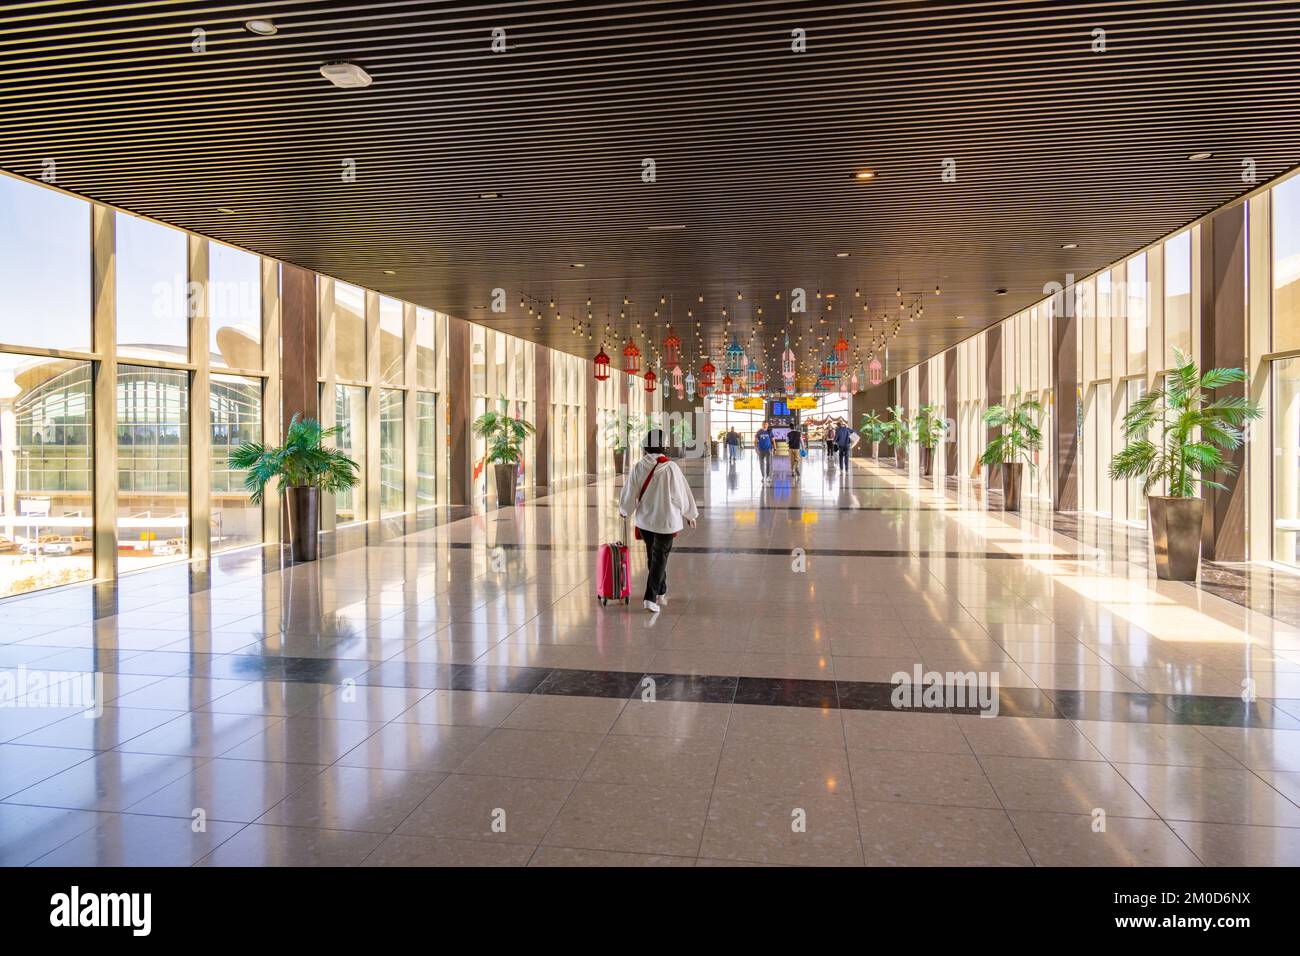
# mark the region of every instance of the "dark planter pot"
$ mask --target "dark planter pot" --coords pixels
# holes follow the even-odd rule
[[[716,441],[710,441],[711,455],[715,459],[720,457],[720,442]]]
[[[619,449],[613,449],[614,466],[616,474],[623,474],[626,454],[625,450]]]
[[[288,526],[293,560],[299,562],[314,561],[318,559],[319,547],[318,531],[319,527],[320,499],[319,489],[315,487],[291,487],[286,490],[288,514]]]
[[[1203,499],[1154,496],[1148,498],[1149,519],[1158,580],[1193,581],[1197,578],[1202,537]]]
[[[921,460],[922,472],[925,477],[929,477],[933,474],[934,454],[934,449],[923,446]]]
[[[515,499],[518,468],[518,463],[506,464],[498,463],[494,465],[494,470],[498,507],[510,507],[514,505]]]
[[[1016,512],[1020,511],[1021,503],[1022,482],[1024,463],[1006,463],[1001,466],[1004,501],[1003,511]]]

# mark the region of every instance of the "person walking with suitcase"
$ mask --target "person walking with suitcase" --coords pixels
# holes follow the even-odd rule
[[[667,564],[673,540],[683,526],[696,527],[698,508],[686,479],[679,466],[665,455],[663,433],[656,428],[647,434],[643,447],[644,456],[631,467],[620,496],[619,510],[622,517],[635,516],[636,536],[645,542],[648,570],[643,607],[652,613],[658,613],[667,602]]]
[[[801,470],[801,457],[804,453],[803,437],[797,426],[792,426],[789,430],[786,440],[789,453],[791,473],[793,478],[799,478]]]
[[[761,476],[765,484],[771,479],[771,455],[773,448],[773,437],[768,422],[764,421],[761,427],[755,434],[755,447],[759,459]]]

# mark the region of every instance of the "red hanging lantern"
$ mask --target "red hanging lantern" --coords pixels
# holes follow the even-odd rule
[[[622,351],[625,358],[624,370],[630,374],[634,374],[640,371],[640,366],[639,362],[641,353],[634,341],[629,341]]]
[[[699,383],[702,389],[713,389],[715,382],[716,366],[706,359],[704,363],[701,367]]]
[[[672,367],[678,364],[680,356],[680,348],[682,344],[682,340],[670,329],[668,334],[663,341],[665,365]]]
[[[647,393],[651,393],[655,391],[657,386],[657,378],[656,373],[652,370],[647,370],[644,377],[645,383],[645,390]]]
[[[724,394],[729,395],[732,393],[733,384],[733,380],[730,375],[725,375],[722,380],[722,390]]]
[[[594,359],[594,378],[599,381],[604,381],[608,379],[610,374],[609,370],[610,364],[609,356],[605,352],[602,346]]]
[[[849,344],[841,334],[834,346],[834,356],[836,365],[841,368],[846,364],[849,347]]]
[[[672,374],[673,386],[679,394],[682,392],[684,384],[683,373],[679,365],[673,365]]]

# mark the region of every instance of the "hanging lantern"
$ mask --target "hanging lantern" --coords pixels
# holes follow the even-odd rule
[[[784,380],[787,392],[791,391],[795,382],[796,370],[796,356],[790,348],[787,334],[785,340],[785,350],[782,355],[782,376]]]
[[[848,374],[841,374],[839,378],[839,390],[841,395],[847,395],[849,392],[849,378]]]
[[[685,392],[687,400],[693,400],[695,396],[695,379],[692,372],[688,371],[684,380]]]
[[[651,393],[655,391],[657,386],[657,376],[653,370],[647,370],[644,377],[645,383],[645,390],[647,393]]]
[[[680,348],[682,344],[682,340],[670,328],[668,334],[665,338],[663,344],[665,365],[674,366],[678,364],[680,357]]]
[[[849,348],[849,344],[841,334],[834,347],[832,358],[835,367],[844,367],[847,362]]]
[[[755,359],[751,358],[748,364],[746,372],[746,385],[751,388],[755,386],[758,380],[759,375],[759,371],[757,363]]]
[[[851,374],[850,379],[850,389],[853,393],[857,393],[861,389],[860,381],[857,369],[854,369]]]
[[[733,378],[729,375],[725,375],[722,380],[722,390],[724,394],[729,395],[732,393],[733,385]]]
[[[727,375],[740,376],[745,373],[745,354],[734,333],[732,340],[725,350],[725,367]]]
[[[760,392],[764,390],[765,386],[765,379],[761,370],[756,372],[754,385],[754,389]]]
[[[593,361],[595,369],[594,374],[595,379],[599,381],[604,381],[609,378],[610,360],[602,346]]]
[[[629,340],[623,351],[625,359],[624,371],[634,374],[640,371],[640,357],[641,353],[634,341]]]
[[[707,358],[701,368],[701,375],[699,381],[702,393],[706,395],[709,393],[703,389],[712,389],[715,384],[715,376],[717,369]]]
[[[879,385],[882,380],[882,366],[880,360],[872,357],[868,367],[869,371],[869,380],[872,385]]]

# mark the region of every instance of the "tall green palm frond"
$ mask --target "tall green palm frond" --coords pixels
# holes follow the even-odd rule
[[[486,461],[493,464],[515,464],[523,458],[523,445],[529,435],[535,432],[534,426],[525,420],[514,418],[508,414],[508,400],[500,397],[501,409],[497,412],[486,412],[473,422],[472,429],[475,435],[484,438],[487,446]]]
[[[1225,458],[1224,452],[1236,449],[1245,439],[1246,424],[1261,417],[1263,409],[1243,396],[1225,395],[1208,398],[1206,393],[1248,381],[1243,368],[1214,368],[1201,374],[1191,356],[1175,349],[1175,368],[1165,373],[1159,385],[1132,403],[1121,424],[1128,445],[1111,459],[1109,472],[1112,479],[1141,479],[1144,495],[1163,485],[1169,497],[1193,497],[1199,484],[1222,489],[1223,485],[1207,476],[1217,473],[1230,476],[1237,468]]]
[[[1007,404],[993,405],[985,411],[983,418],[984,424],[1001,430],[991,438],[980,458],[982,465],[989,466],[1012,463],[1021,458],[1033,467],[1033,454],[1041,448],[1043,440],[1041,426],[1042,404],[1036,399],[1022,399],[1020,390],[1016,390]]]
[[[281,487],[317,487],[328,492],[340,492],[356,486],[360,481],[359,464],[337,449],[324,447],[323,442],[337,437],[341,432],[340,427],[324,428],[317,419],[294,414],[287,429],[283,446],[273,446],[258,442],[244,442],[228,456],[228,465],[232,470],[245,471],[244,482],[253,504],[262,504],[267,486],[277,479]]]

